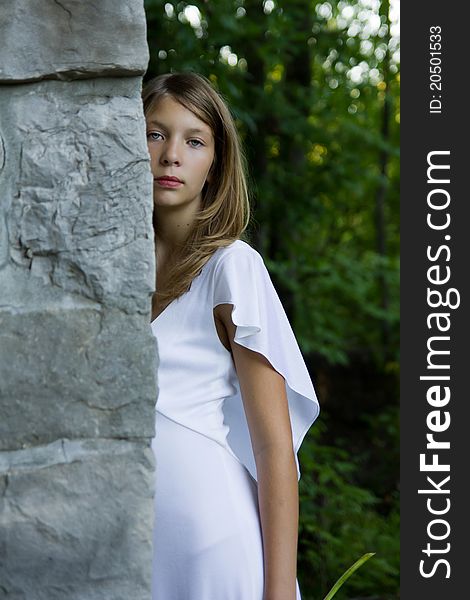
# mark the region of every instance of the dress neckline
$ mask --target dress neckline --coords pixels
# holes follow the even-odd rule
[[[214,251],[207,261],[203,266],[198,274],[192,281],[190,285],[189,289],[180,296],[172,300],[150,323],[151,326],[156,323],[171,307],[178,300],[182,298],[191,291],[193,284],[203,273],[206,268],[209,264],[213,260],[214,256],[220,252],[220,250],[224,249],[241,240],[237,239],[232,242],[229,246],[223,246]]]
[[[170,307],[178,298],[176,298],[174,299],[166,305],[164,309],[151,321],[150,325],[153,325]]]

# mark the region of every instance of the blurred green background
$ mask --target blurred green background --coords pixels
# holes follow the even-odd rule
[[[399,432],[398,427],[399,379],[399,2],[364,0],[347,2],[223,0],[187,3],[145,0],[151,61],[144,80],[169,71],[192,70],[207,76],[228,102],[237,121],[247,155],[254,217],[249,235],[250,243],[262,253],[299,341],[321,402],[322,412],[303,443],[300,455],[302,469],[298,577],[304,600],[321,600],[342,572],[366,551],[377,554],[354,574],[335,597],[339,600],[383,600],[399,598]]]

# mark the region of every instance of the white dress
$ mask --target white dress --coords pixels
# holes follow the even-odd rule
[[[260,255],[242,240],[216,251],[193,281],[189,290],[170,304],[150,325],[157,342],[159,358],[156,412],[156,435],[151,444],[156,458],[156,482],[152,600],[263,600],[263,550],[257,499],[256,469],[236,373],[230,352],[221,344],[214,322],[213,307],[225,303],[233,305],[232,319],[237,328],[234,341],[265,356],[286,381],[294,448],[296,452],[319,411],[317,398],[296,340]]]

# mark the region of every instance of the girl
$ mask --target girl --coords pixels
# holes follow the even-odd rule
[[[157,600],[295,600],[300,598],[296,577],[298,510],[298,470],[296,452],[318,412],[318,402],[299,349],[260,255],[240,238],[249,220],[248,195],[240,143],[230,111],[208,80],[194,73],[175,73],[157,77],[146,84],[142,93],[154,184],[154,222],[157,258],[157,290],[153,297],[151,329],[157,341],[160,362],[157,373],[159,392],[156,408],[156,436],[151,444],[156,457],[156,484],[152,599]]]

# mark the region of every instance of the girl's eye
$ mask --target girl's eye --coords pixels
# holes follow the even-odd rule
[[[152,140],[156,141],[161,138],[162,138],[162,135],[160,133],[156,132],[150,132],[147,134],[147,138],[149,138]],[[160,136],[160,138],[156,137],[159,136]]]
[[[195,139],[191,139],[190,141],[189,139],[189,143],[192,147],[196,148],[201,146],[204,144],[199,140]]]

